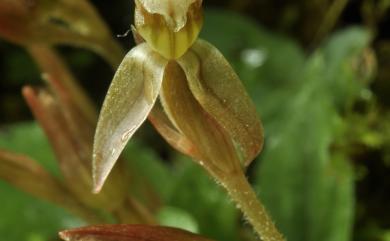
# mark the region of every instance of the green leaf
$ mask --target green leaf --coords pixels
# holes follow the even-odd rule
[[[6,183],[0,180],[0,190],[1,204],[0,211],[1,215],[0,224],[0,232],[2,239],[9,241],[52,240],[57,234],[59,230],[65,228],[76,227],[83,224],[80,220],[71,215],[62,209],[51,204],[34,198],[12,187]]]
[[[64,210],[44,201],[39,200],[29,195],[18,190],[1,180],[0,181],[0,195],[1,199],[0,212],[1,216],[0,221],[0,232],[2,239],[10,241],[22,241],[49,240],[56,237],[58,230],[64,228],[74,227],[81,224],[80,220],[72,216]],[[25,123],[3,128],[0,130],[0,148],[10,150],[31,156],[52,172],[58,173],[58,169],[48,143],[44,135],[38,126],[34,123]]]
[[[159,211],[158,216],[159,224],[165,226],[180,228],[188,231],[197,233],[199,228],[197,227],[199,226],[195,219],[187,212],[181,209],[174,207],[166,206]]]
[[[324,76],[332,93],[335,104],[337,108],[342,109],[346,107],[350,107],[351,104],[357,96],[361,95],[363,89],[372,76],[373,69],[375,68],[375,63],[371,63],[369,59],[365,59],[368,47],[372,38],[372,34],[366,29],[358,27],[350,27],[350,28],[337,32],[326,41],[321,51],[323,54],[326,67],[326,71],[324,71]]]
[[[353,174],[349,165],[345,159],[336,158],[329,150],[340,129],[341,122],[332,101],[331,97],[324,87],[327,81],[322,78],[325,67],[322,56],[316,55],[309,60],[306,71],[302,76],[303,85],[297,94],[290,97],[283,107],[279,109],[280,113],[275,122],[268,124],[269,136],[265,150],[261,157],[262,163],[257,168],[256,182],[264,202],[282,231],[289,240],[306,241],[304,240],[342,241],[349,240],[353,216]]]
[[[296,86],[296,93],[289,96],[284,100],[285,104],[279,108],[279,113],[274,120],[265,123],[269,136],[262,158],[262,162],[257,171],[257,179],[262,198],[282,230],[290,240],[338,240],[342,241],[350,239],[353,216],[354,195],[353,190],[353,172],[348,160],[343,153],[336,153],[331,151],[331,147],[343,134],[342,120],[339,111],[348,107],[359,94],[363,86],[358,81],[358,76],[351,63],[351,59],[363,51],[363,43],[358,48],[351,42],[360,41],[355,38],[348,38],[352,30],[347,30],[344,34],[336,35],[335,39],[331,39],[329,43],[340,42],[340,36],[344,35],[352,44],[344,44],[343,52],[347,53],[342,57],[335,55],[327,55],[332,48],[328,45],[323,52],[319,49],[307,62],[305,71],[301,76],[301,84]],[[359,40],[368,44],[367,34],[360,30],[361,36],[365,41]],[[262,105],[267,103],[258,103]]]
[[[42,165],[49,171],[54,174],[58,176],[60,172],[53,153],[46,137],[44,133],[40,127],[36,123],[32,122],[25,122],[27,123],[22,123],[11,126],[0,128],[0,148],[26,155],[37,161]]]
[[[163,201],[166,201],[169,197],[172,187],[174,181],[176,181],[172,178],[172,174],[167,165],[165,165],[162,159],[151,149],[134,140],[131,140],[124,151],[124,156],[128,162],[130,169],[131,175],[135,175],[143,178],[138,180],[142,182],[146,180],[150,184],[153,189]],[[139,182],[140,186],[145,186],[145,183],[140,183]],[[134,185],[131,185],[133,189]]]
[[[366,30],[356,27],[341,31],[324,43],[324,47],[308,58],[304,57],[303,50],[288,38],[270,33],[246,18],[230,13],[209,10],[206,14],[206,24],[202,37],[217,46],[232,63],[257,106],[265,127],[265,147],[258,164],[254,168],[254,182],[262,200],[281,231],[290,241],[350,241],[354,206],[354,174],[348,158],[343,152],[332,150],[333,144],[342,138],[347,124],[342,118],[341,112],[347,110],[360,94],[364,87],[355,64],[369,43],[371,36]]]

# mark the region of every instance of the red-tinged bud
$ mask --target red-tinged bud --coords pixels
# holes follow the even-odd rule
[[[212,241],[212,240],[180,229],[168,227],[140,225],[101,225],[99,226],[92,226],[70,230],[63,231],[59,234],[62,239],[66,241],[139,241],[143,240],[152,241]]]

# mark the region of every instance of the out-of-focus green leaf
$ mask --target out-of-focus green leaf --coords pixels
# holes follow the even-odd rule
[[[1,202],[0,209],[0,234],[3,240],[14,241],[47,240],[55,238],[59,229],[78,226],[81,222],[63,210],[51,204],[32,197],[12,187],[0,179],[0,198]],[[22,153],[32,157],[52,172],[58,173],[53,155],[43,133],[35,123],[26,123],[0,129],[0,148]]]
[[[258,166],[256,180],[259,186],[260,195],[275,219],[277,224],[289,240],[333,240],[341,241],[349,239],[352,219],[353,201],[353,195],[352,174],[345,160],[334,159],[329,150],[333,138],[340,127],[340,120],[326,90],[321,82],[321,74],[324,66],[321,55],[316,55],[308,62],[306,71],[302,74],[303,88],[292,96],[279,111],[278,121],[268,124],[269,137],[262,158],[262,163]]]
[[[133,140],[129,142],[129,143],[124,151],[124,156],[128,161],[131,175],[135,174],[143,179],[134,180],[141,182],[147,180],[153,189],[159,196],[164,201],[168,199],[171,191],[174,180],[172,174],[168,168],[153,150]],[[144,186],[146,183],[139,183],[139,185]]]
[[[359,95],[364,94],[364,84],[366,84],[372,76],[371,72],[375,67],[375,63],[369,63],[363,64],[368,61],[364,59],[367,48],[372,37],[371,33],[365,29],[357,27],[352,27],[345,30],[336,32],[333,36],[326,41],[321,51],[323,54],[326,68],[323,72],[323,82],[325,86],[329,88],[328,91],[331,91],[332,99],[335,103],[335,108],[342,109],[348,108],[355,98]]]
[[[326,59],[321,50],[307,60],[305,70],[301,73],[300,80],[296,85],[295,92],[285,98],[277,113],[274,121],[270,120],[265,124],[268,131],[268,138],[261,165],[257,167],[257,181],[262,198],[274,217],[278,225],[285,234],[289,240],[300,240],[345,241],[351,239],[351,230],[353,219],[354,198],[353,175],[348,159],[339,153],[332,152],[331,147],[343,134],[343,123],[338,111],[345,108],[358,94],[362,87],[359,83],[350,63],[352,55],[346,55],[343,60],[339,60],[339,65],[332,66],[336,60]],[[275,98],[270,94],[270,101]],[[267,105],[263,101],[260,106]],[[350,52],[355,46],[351,45]],[[360,51],[365,47],[362,45]]]
[[[187,158],[185,157],[179,159],[176,172],[172,176],[175,180],[174,186],[171,193],[167,204],[185,211],[194,217],[199,226],[199,233],[216,240],[233,241],[239,240],[238,235],[238,229],[239,215],[236,209],[225,193],[206,173],[203,169]]]
[[[174,207],[166,206],[160,210],[158,214],[158,218],[160,225],[165,226],[180,228],[191,232],[195,232],[195,233],[199,232],[198,224],[192,215],[191,215],[187,212],[181,209]]]
[[[58,175],[59,173],[59,169],[57,165],[56,160],[50,146],[44,133],[40,127],[36,123],[28,122],[27,123],[23,123],[12,126],[0,128],[0,148],[26,155],[39,162],[49,171]]]
[[[52,240],[57,234],[59,229],[75,227],[82,225],[81,221],[73,217],[63,210],[51,204],[34,198],[10,186],[2,181],[0,181],[0,197],[1,201],[0,214],[0,234],[3,239],[9,241]]]

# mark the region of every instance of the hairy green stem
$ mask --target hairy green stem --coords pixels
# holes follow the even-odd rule
[[[246,178],[243,172],[239,172],[235,175],[231,175],[223,180],[222,185],[226,188],[229,193],[230,197],[236,202],[237,206],[243,213],[245,217],[248,221],[253,227],[255,231],[258,235],[263,241],[285,241],[285,240],[281,233],[277,229],[267,212],[265,208],[259,199]]]

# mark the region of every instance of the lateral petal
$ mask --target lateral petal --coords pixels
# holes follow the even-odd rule
[[[261,150],[263,145],[263,130],[261,122],[256,113],[255,107],[247,93],[239,78],[222,54],[212,45],[207,42],[199,39],[186,54],[177,61],[185,72],[190,88],[195,98],[200,104],[231,136],[243,156],[242,161],[244,166],[248,166]]]
[[[94,141],[93,160],[93,168],[94,190],[96,193],[101,189],[104,182],[114,165],[120,154],[131,137],[146,119],[154,104],[160,90],[164,69],[167,61],[154,52],[144,43],[139,45],[131,50],[125,57],[118,69],[116,73],[109,89],[100,114]]]

